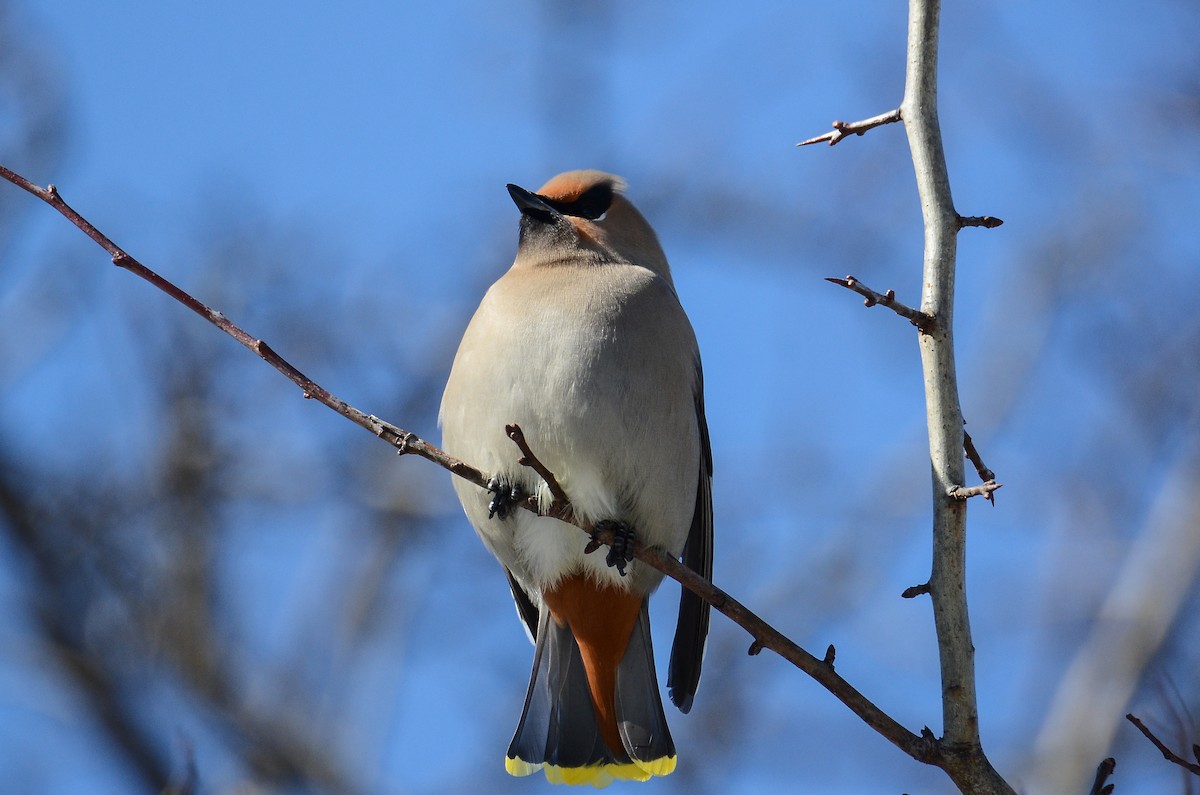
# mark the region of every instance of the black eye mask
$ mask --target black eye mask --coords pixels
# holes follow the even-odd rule
[[[599,218],[607,212],[611,205],[614,197],[614,190],[612,185],[608,183],[600,183],[590,188],[571,201],[555,200],[540,196],[544,202],[562,214],[594,220]]]

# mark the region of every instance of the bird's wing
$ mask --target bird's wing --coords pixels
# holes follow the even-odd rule
[[[678,620],[670,659],[667,685],[672,702],[685,714],[690,710],[700,677],[710,619],[710,605],[689,590],[682,588]],[[695,405],[701,445],[700,466],[695,509],[688,538],[683,551],[683,563],[697,573],[711,581],[713,562],[713,519],[711,481],[712,477],[712,454],[704,407],[702,369],[697,361]]]

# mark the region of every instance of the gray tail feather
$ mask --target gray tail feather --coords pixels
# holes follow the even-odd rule
[[[580,651],[569,628],[559,626],[550,616],[549,610],[542,610],[538,625],[533,669],[522,716],[506,756],[533,764],[544,763],[571,768],[612,762],[613,758],[599,732]]]
[[[628,763],[633,759],[647,761],[676,756],[659,694],[651,644],[647,603],[643,602],[642,609],[616,676],[616,706],[619,734],[625,747],[615,752],[607,747],[599,730],[579,649],[569,627],[559,627],[544,609],[539,620],[533,669],[521,719],[507,753],[507,757],[533,764],[543,763],[566,768]]]
[[[626,751],[633,759],[648,762],[676,755],[660,696],[652,649],[647,598],[643,603],[626,651],[618,667],[616,679],[616,712],[619,732]]]

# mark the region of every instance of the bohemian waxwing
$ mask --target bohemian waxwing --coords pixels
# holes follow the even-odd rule
[[[507,754],[506,770],[524,776],[543,768],[549,781],[603,785],[614,778],[643,780],[672,772],[677,757],[662,708],[653,660],[647,604],[662,576],[656,570],[620,554],[584,554],[589,539],[576,528],[514,506],[523,495],[536,495],[544,507],[552,502],[548,487],[531,469],[518,465],[519,451],[505,433],[506,424],[519,423],[533,452],[557,478],[578,516],[667,551],[707,578],[712,578],[711,454],[704,412],[701,363],[693,330],[678,300],[665,256],[650,225],[622,194],[623,180],[595,170],[560,173],[535,194],[511,184],[507,187],[521,214],[518,251],[512,267],[488,290],[463,336],[443,397],[440,418],[446,452],[494,475],[489,493],[457,477],[453,483],[469,520],[504,569],[519,611],[536,643],[533,669],[521,719]],[[669,667],[668,687],[672,701],[686,714],[699,681],[710,607],[684,589]]]

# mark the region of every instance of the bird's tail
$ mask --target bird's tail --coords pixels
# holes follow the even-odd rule
[[[615,779],[640,780],[670,774],[675,768],[676,754],[660,699],[651,644],[647,599],[643,599],[627,644],[614,672],[589,671],[580,647],[570,625],[557,623],[544,606],[539,620],[533,669],[522,716],[507,754],[506,769],[511,775],[524,776],[542,769],[551,783],[606,785]],[[589,674],[599,682],[613,682],[614,698],[607,704],[595,704],[597,689],[589,686]],[[615,726],[602,726],[597,713],[608,713],[615,718]],[[620,747],[609,747],[619,737]]]

